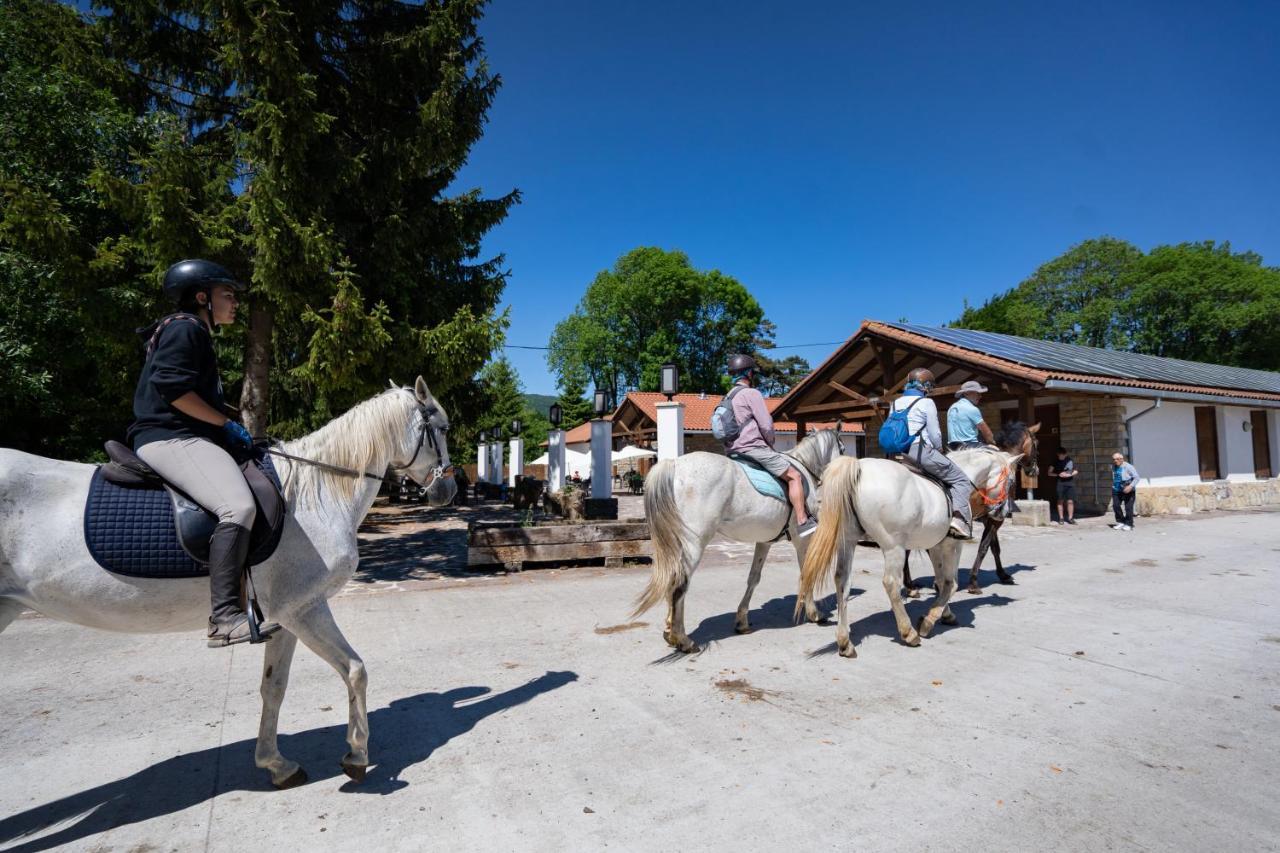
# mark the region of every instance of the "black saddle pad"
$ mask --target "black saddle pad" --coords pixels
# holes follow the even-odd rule
[[[97,563],[110,572],[133,577],[186,578],[207,575],[208,540],[218,519],[179,493],[174,493],[159,483],[127,486],[108,481],[101,466],[94,473],[85,507],[84,530],[86,545]],[[278,475],[268,456],[262,453],[245,473],[259,507],[251,537],[249,564],[255,565],[269,558],[278,544],[285,514]]]

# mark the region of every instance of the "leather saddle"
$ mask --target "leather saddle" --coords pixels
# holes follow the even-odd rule
[[[114,440],[105,442],[104,449],[110,461],[98,467],[92,480],[85,513],[85,538],[91,552],[101,566],[115,573],[146,577],[188,577],[207,574],[209,541],[218,519],[171,484],[166,482],[128,447]],[[287,509],[271,458],[259,450],[240,466],[258,507],[251,536],[249,562],[253,566],[269,558],[279,542]]]

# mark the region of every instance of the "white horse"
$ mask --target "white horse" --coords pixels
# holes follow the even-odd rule
[[[684,602],[690,579],[711,539],[718,534],[735,541],[756,543],[747,588],[736,614],[735,631],[749,633],[748,610],[772,543],[786,526],[802,565],[809,539],[796,536],[796,524],[789,502],[759,494],[738,464],[721,454],[697,451],[656,465],[645,482],[645,507],[654,549],[652,574],[648,586],[639,598],[634,615],[639,615],[665,598],[669,607],[663,639],[681,652],[691,653],[699,650],[684,629]],[[838,429],[817,431],[785,454],[798,462],[812,477],[816,488],[829,465],[844,453]],[[811,597],[796,605],[803,608],[812,622],[824,620]]]
[[[814,534],[801,570],[800,600],[809,600],[826,581],[834,558],[838,617],[837,646],[841,657],[857,657],[850,639],[847,615],[847,584],[856,543],[867,538],[880,546],[884,563],[883,585],[890,601],[900,635],[907,646],[918,646],[922,637],[927,637],[938,621],[948,625],[955,623],[948,601],[957,588],[958,566],[962,542],[947,535],[952,513],[941,486],[893,460],[844,458],[832,463],[825,475],[818,531]],[[992,447],[958,451],[949,456],[977,486],[976,498],[998,504],[1012,483],[1013,470],[1025,452],[1012,453]],[[912,627],[900,595],[903,568],[908,550],[927,550],[934,568],[936,597],[928,613],[919,620],[918,630]],[[1033,446],[1034,429],[1018,425],[1018,438],[1011,446],[1022,448]]]
[[[354,781],[363,780],[369,761],[365,666],[336,625],[327,600],[343,588],[358,565],[357,527],[372,505],[387,467],[402,469],[418,483],[429,483],[428,500],[433,507],[449,503],[455,491],[446,444],[447,416],[419,376],[414,388],[394,388],[358,405],[314,433],[277,448],[293,456],[323,463],[324,467],[277,459],[288,510],[281,540],[272,558],[254,568],[254,582],[261,604],[282,629],[266,643],[261,688],[262,712],[254,762],[268,771],[277,789],[305,783],[306,772],[278,751],[277,724],[297,639],[336,669],[346,684],[349,702],[348,751],[341,764]],[[86,546],[82,529],[84,509],[94,466],[45,458],[0,448],[0,632],[26,607],[55,619],[106,630],[139,634],[202,630],[209,615],[208,578],[154,579],[114,575],[97,565]]]

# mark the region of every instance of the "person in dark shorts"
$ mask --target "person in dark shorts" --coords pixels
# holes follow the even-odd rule
[[[1057,506],[1057,523],[1061,525],[1066,524],[1075,525],[1074,513],[1075,493],[1075,479],[1077,472],[1074,462],[1069,456],[1065,447],[1058,447],[1057,452],[1057,459],[1048,472],[1056,478]]]

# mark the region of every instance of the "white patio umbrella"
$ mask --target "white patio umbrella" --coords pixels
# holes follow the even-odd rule
[[[584,478],[590,477],[591,467],[591,459],[590,454],[582,453],[566,448],[565,453],[566,476],[572,476],[575,472]],[[549,465],[549,454],[545,453],[528,464],[533,465]]]
[[[634,459],[647,458],[652,458],[658,456],[655,451],[638,447],[633,445],[629,445],[620,450],[612,453],[612,463]]]

